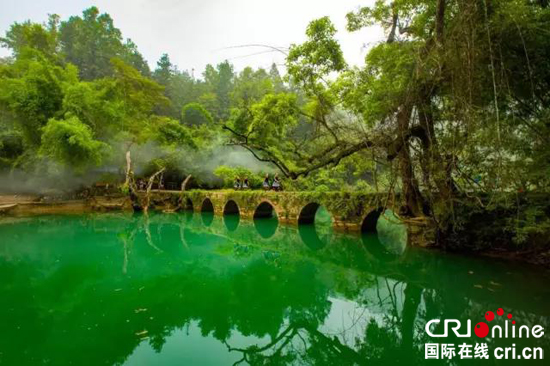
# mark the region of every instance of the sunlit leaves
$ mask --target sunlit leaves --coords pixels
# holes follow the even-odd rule
[[[327,76],[332,72],[336,72],[344,70],[347,66],[345,61],[339,44],[334,38],[336,31],[334,26],[328,17],[324,17],[319,19],[312,21],[307,28],[306,33],[308,40],[300,45],[292,45],[287,58],[287,66],[288,72],[294,81],[311,86],[319,82],[319,80]]]

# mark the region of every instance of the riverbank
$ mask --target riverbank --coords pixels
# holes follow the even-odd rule
[[[0,215],[18,216],[35,215],[62,214],[78,214],[94,212],[100,212],[116,210],[132,210],[131,201],[127,196],[118,195],[112,196],[96,196],[78,199],[67,199],[64,197],[52,197],[36,195],[0,195]]]

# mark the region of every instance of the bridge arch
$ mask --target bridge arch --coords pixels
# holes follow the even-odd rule
[[[210,198],[206,197],[202,202],[201,208],[201,212],[205,213],[206,212],[214,212],[214,206]]]
[[[259,235],[264,239],[268,239],[274,235],[277,230],[279,223],[278,219],[278,215],[274,205],[270,201],[264,200],[257,206],[254,212],[253,216],[253,220],[255,228]]]
[[[261,218],[266,218],[279,217],[274,205],[269,201],[265,200],[264,200],[256,207],[253,217],[254,219]]]
[[[320,204],[316,202],[312,202],[307,204],[301,209],[298,219],[298,224],[313,224],[315,220],[315,215],[317,211],[320,206]]]
[[[223,218],[224,224],[228,231],[231,232],[235,231],[238,228],[240,220],[240,213],[238,204],[233,200],[229,199],[225,204],[223,208]]]
[[[232,215],[237,214],[237,216],[240,212],[238,204],[233,200],[229,200],[225,203],[223,211],[223,215]]]
[[[386,209],[382,207],[378,207],[367,214],[362,223],[361,230],[363,243],[368,252],[380,261],[388,262],[396,260],[405,252],[407,245],[407,231],[404,224],[399,221],[399,217],[390,209]]]
[[[184,207],[183,205],[184,210],[188,211],[192,211],[194,210],[194,206],[192,201],[188,196],[185,200]]]
[[[300,211],[298,218],[298,225],[305,224],[314,224],[316,220],[316,216],[318,212],[322,212],[323,218],[322,216],[321,221],[326,221],[328,224],[329,218],[332,223],[333,217],[332,213],[327,210],[325,206],[323,206],[317,202],[310,202],[303,207]]]
[[[324,248],[330,240],[332,228],[332,214],[317,202],[310,202],[303,207],[300,212],[298,218],[298,232],[304,244],[309,248],[315,251]],[[322,219],[316,223],[316,215],[320,209],[330,216],[325,217],[326,221]]]
[[[381,206],[369,212],[365,217],[362,222],[361,227],[361,233],[373,233],[371,234],[377,233],[377,224],[381,214],[385,211],[384,210]]]

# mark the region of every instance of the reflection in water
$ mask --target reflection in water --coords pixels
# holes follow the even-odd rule
[[[392,210],[387,209],[384,213],[380,215],[376,227],[376,232],[381,243],[386,249],[388,251],[396,255],[400,255],[405,251],[407,243],[407,231],[406,227],[395,214]]]
[[[313,250],[317,250],[321,249],[327,245],[326,241],[321,240],[317,232],[316,225],[314,224],[302,224],[298,226],[299,234],[304,244],[309,248]]]
[[[237,214],[225,214],[223,218],[225,226],[226,226],[227,230],[231,232],[236,230],[238,228],[240,220],[240,216],[237,212]]]
[[[329,212],[326,208],[315,203],[310,203],[302,210],[299,222],[298,231],[303,243],[312,250],[317,250],[321,249],[327,245],[330,239],[332,232],[332,219]]]
[[[376,258],[381,261],[391,261],[396,259],[405,252],[407,241],[407,232],[406,227],[394,213],[394,211],[378,209],[369,213],[365,218],[362,224],[362,241],[366,249]]]
[[[254,225],[256,230],[261,237],[267,239],[271,238],[277,230],[278,224],[278,220],[276,216],[265,218],[254,218]]]
[[[259,242],[256,231],[270,221],[251,222],[243,220],[229,237],[226,218],[209,216],[207,229],[204,214],[189,222],[184,214],[138,216],[106,214],[62,217],[50,216],[0,222],[0,325],[0,365],[51,365],[230,365],[240,361],[244,364],[312,365],[433,364],[424,358],[424,343],[435,342],[425,335],[424,326],[429,319],[482,319],[486,311],[502,307],[523,325],[541,324],[546,330],[550,322],[548,273],[507,263],[448,255],[409,248],[397,260],[381,261],[375,249],[380,240],[333,234],[324,246],[312,251],[303,245],[304,232],[288,226],[275,227],[279,233]],[[549,338],[486,339],[491,349],[504,346],[549,348]],[[475,343],[476,339],[449,338],[444,343]],[[392,253],[381,250],[383,259]]]
[[[201,215],[202,223],[207,227],[211,225],[214,219],[214,213],[212,212],[208,212],[208,211],[206,212],[201,212],[200,217]]]
[[[398,258],[400,256],[396,253],[392,252],[381,242],[377,233],[364,233],[361,235],[363,244],[368,252],[375,258],[383,262],[387,262],[392,261]]]
[[[195,211],[189,210],[185,210],[183,213],[186,222],[189,222],[193,220],[194,212]]]

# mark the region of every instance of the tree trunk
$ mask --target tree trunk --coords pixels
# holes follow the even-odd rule
[[[129,149],[126,153],[126,178],[125,185],[129,186],[130,185],[132,180],[133,180],[133,173],[131,167],[131,153]]]
[[[186,190],[187,185],[190,180],[192,176],[191,174],[189,175],[188,175],[182,183],[181,186],[181,190],[182,192]]]
[[[425,201],[420,192],[419,186],[414,174],[412,162],[410,155],[409,140],[408,136],[409,130],[409,123],[412,110],[411,104],[406,103],[400,110],[397,116],[398,128],[398,132],[403,140],[403,147],[400,149],[398,157],[399,161],[399,167],[403,189],[403,194],[405,202],[405,210],[401,214],[407,216],[418,217],[426,215],[426,206]]]
[[[147,214],[150,203],[150,195],[152,187],[157,176],[164,172],[165,168],[162,168],[151,176],[149,179],[147,186],[145,200],[144,198],[144,203],[142,206],[145,214]]]

